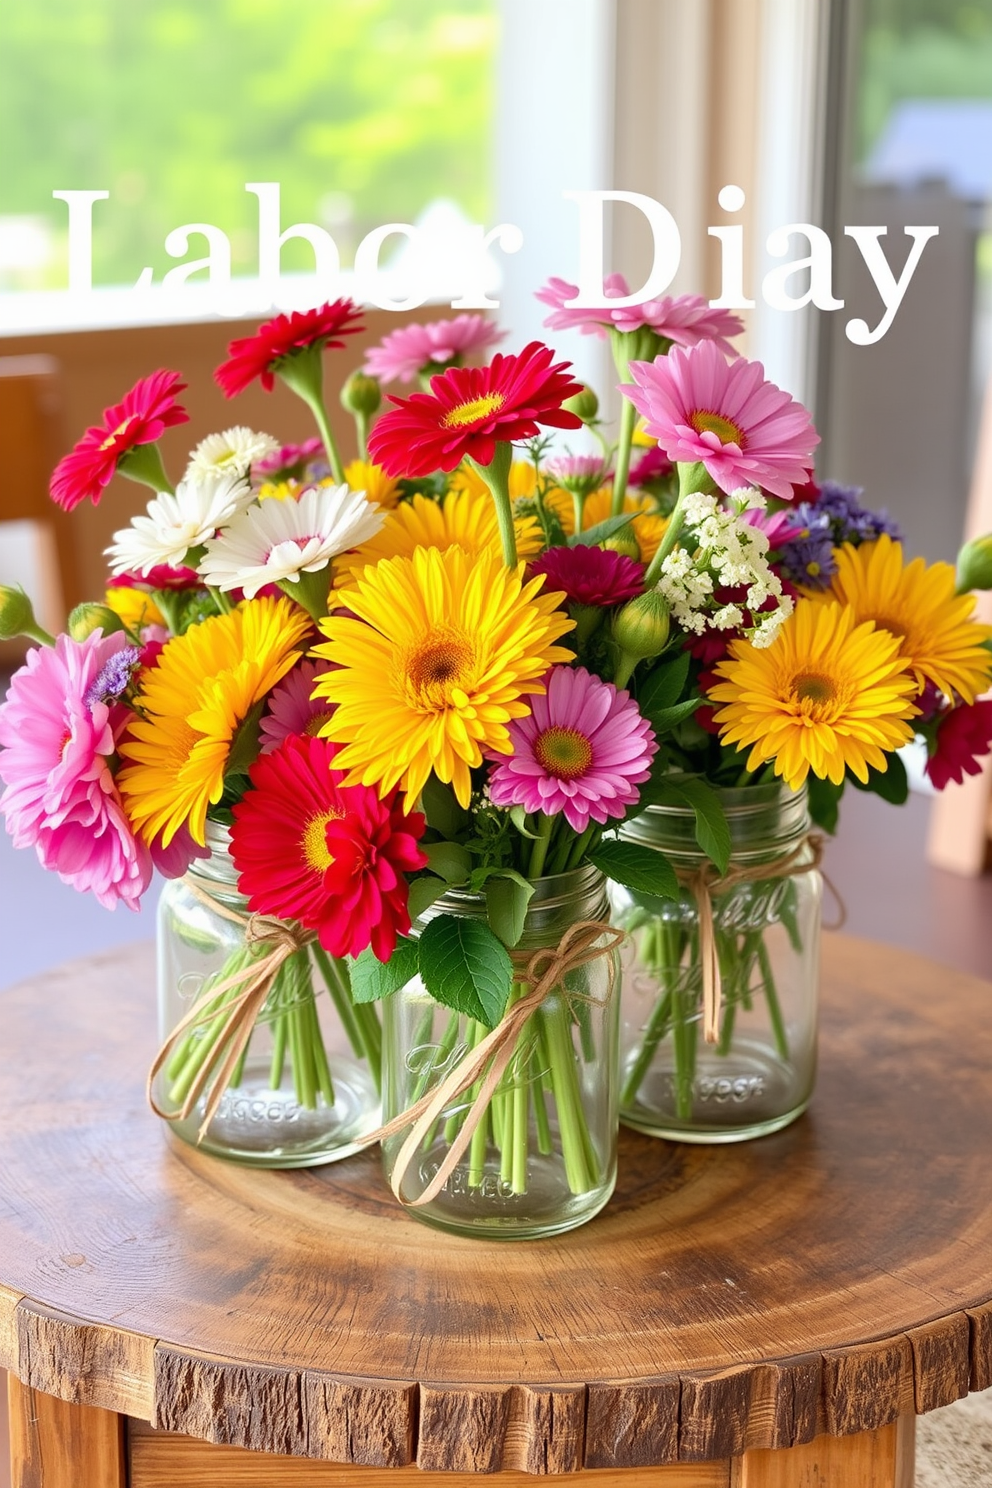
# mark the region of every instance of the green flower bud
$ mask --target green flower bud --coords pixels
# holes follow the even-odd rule
[[[655,657],[663,650],[668,640],[670,625],[668,605],[657,590],[651,590],[625,604],[613,618],[613,634],[615,642],[626,656],[638,661]]]
[[[565,410],[574,414],[587,424],[595,420],[599,410],[599,404],[597,396],[593,390],[587,386],[583,386],[582,391],[565,401],[562,406]]]
[[[70,614],[67,623],[67,631],[71,638],[77,642],[82,642],[97,629],[101,629],[104,636],[120,631],[125,628],[120,617],[106,605],[88,602],[76,606]]]
[[[605,549],[609,549],[630,557],[637,561],[641,560],[640,549],[632,523],[615,532],[609,537],[603,540],[599,545]]]
[[[378,380],[374,377],[357,370],[347,380],[341,389],[340,398],[343,407],[354,415],[369,418],[377,412],[382,402],[381,388]]]
[[[15,587],[0,585],[0,640],[6,641],[23,634],[32,635],[36,625],[31,600],[20,586]]]
[[[960,594],[973,590],[985,590],[992,589],[992,534],[986,534],[967,543],[960,549],[957,561],[957,589]]]

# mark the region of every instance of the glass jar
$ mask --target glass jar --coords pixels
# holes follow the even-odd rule
[[[248,946],[245,933],[249,914],[230,855],[227,828],[207,823],[208,858],[194,861],[184,878],[167,883],[160,898],[157,941],[160,1036],[164,1044],[195,1006],[213,1015],[177,1036],[155,1080],[155,1100],[177,1136],[207,1152],[259,1167],[292,1168],[330,1162],[351,1154],[380,1122],[381,1033],[374,1008],[352,1005],[346,969],[314,945],[293,951],[280,968],[253,1027],[248,1045],[234,1070],[201,1139],[207,1096],[201,1093],[185,1116],[178,1116],[204,1066],[218,1074],[223,1052],[233,1041],[222,1033],[225,1010],[246,985],[237,975],[274,948],[271,941]],[[209,984],[220,988],[211,1008]]]
[[[438,1172],[466,1118],[480,1081],[450,1102],[427,1132],[402,1176],[395,1179],[396,1164],[408,1132],[383,1140],[384,1169],[413,1215],[444,1230],[493,1238],[522,1239],[563,1232],[589,1220],[607,1203],[615,1184],[618,1117],[616,1084],[620,998],[618,953],[610,935],[604,877],[594,867],[536,879],[520,942],[511,955],[521,974],[537,949],[556,949],[568,931],[580,922],[603,923],[604,935],[591,937],[592,958],[566,971],[516,1032],[514,1050],[464,1153],[434,1198],[415,1206]],[[443,1080],[489,1031],[485,1026],[436,1003],[417,976],[383,1003],[383,1097],[385,1122],[402,1113]],[[439,913],[485,919],[485,900],[479,895],[450,891],[435,902],[416,924],[414,934]],[[511,1001],[523,998],[532,988],[523,977],[514,985]]]
[[[713,938],[721,978],[716,1042],[705,1041],[699,901],[688,882],[708,861],[696,843],[693,811],[687,807],[652,806],[624,827],[623,837],[665,853],[683,883],[679,900],[662,899],[610,884],[613,923],[630,934],[623,950],[622,1039],[620,1090],[621,1121],[644,1132],[674,1140],[703,1143],[735,1142],[773,1132],[799,1117],[811,1098],[815,1076],[821,885],[808,837],[809,825],[805,787],[796,793],[778,783],[718,791],[731,833],[730,882],[714,882],[711,891]]]

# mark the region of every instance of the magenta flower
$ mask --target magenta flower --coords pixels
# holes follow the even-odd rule
[[[133,836],[109,767],[116,745],[114,723],[126,714],[103,699],[117,653],[131,651],[122,633],[103,638],[97,630],[82,643],[60,635],[54,647],[36,648],[13,678],[0,713],[0,778],[6,783],[0,806],[16,848],[34,846],[41,864],[80,891],[91,891],[103,906],[112,910],[120,900],[134,910],[150,881],[152,864],[148,849]]]
[[[629,475],[629,486],[636,487],[644,485],[651,481],[665,479],[672,475],[674,466],[665,453],[658,445],[647,449],[639,459],[631,467]]]
[[[583,494],[590,493],[604,483],[609,477],[609,468],[599,456],[591,455],[566,455],[556,457],[548,461],[545,467],[546,471],[558,485],[567,490],[580,490]]]
[[[451,364],[459,365],[465,355],[486,350],[503,339],[506,335],[482,314],[462,314],[452,318],[424,324],[412,324],[393,331],[368,353],[364,371],[382,381],[413,382],[421,371],[428,368],[437,370]]]
[[[749,486],[759,486],[783,500],[792,500],[793,486],[807,482],[812,464],[812,452],[819,441],[807,409],[765,378],[762,364],[741,358],[728,364],[713,342],[705,342],[687,351],[677,347],[654,362],[631,361],[630,366],[635,385],[622,384],[621,391],[646,419],[646,433],[655,438],[671,460],[681,463],[702,462],[714,483],[727,493]]]
[[[492,802],[500,806],[522,805],[526,811],[553,816],[563,811],[570,826],[581,834],[590,823],[621,817],[638,798],[637,786],[647,780],[658,745],[652,730],[629,695],[581,668],[556,666],[547,674],[547,694],[531,699],[532,714],[508,724],[514,754],[498,762],[489,779]]]
[[[562,590],[570,603],[584,606],[607,607],[621,604],[643,593],[644,565],[628,556],[611,550],[583,544],[573,547],[559,546],[548,549],[530,564],[531,576],[545,574],[547,592]]]
[[[323,457],[324,447],[321,439],[314,437],[299,443],[286,444],[272,453],[253,462],[251,469],[253,479],[273,480],[291,478],[303,478],[311,461]]]
[[[553,313],[543,321],[545,326],[554,329],[578,329],[584,334],[593,334],[603,337],[610,328],[627,333],[648,327],[660,337],[688,348],[709,339],[730,358],[739,355],[727,338],[740,334],[744,327],[739,317],[724,309],[712,308],[704,298],[698,295],[671,296],[613,310],[601,309],[565,308],[565,301],[577,296],[578,287],[559,278],[552,278],[545,287],[535,293],[538,300],[552,308]],[[622,274],[610,274],[603,283],[606,298],[624,297],[630,292]]]
[[[333,663],[302,660],[275,688],[269,696],[267,712],[259,724],[262,753],[270,753],[288,736],[315,736],[322,725],[328,721],[334,708],[324,699],[312,700],[311,695],[316,679],[334,667]]]

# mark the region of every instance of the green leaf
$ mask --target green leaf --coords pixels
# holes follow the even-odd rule
[[[469,814],[458,803],[451,787],[442,783],[432,772],[421,793],[421,806],[430,827],[437,831],[444,839],[453,839],[469,825]]]
[[[869,765],[868,781],[863,783],[849,772],[847,777],[856,788],[863,791],[875,793],[890,804],[899,805],[906,803],[909,792],[908,778],[902,759],[896,754],[889,754],[888,759],[888,769],[882,772]]]
[[[629,513],[610,517],[581,532],[572,536],[568,540],[568,546],[575,547],[582,545],[596,545],[612,536],[621,529],[631,524],[633,516]]]
[[[690,656],[686,650],[678,651],[673,660],[654,668],[639,685],[637,699],[640,710],[645,716],[674,706],[681,699],[688,676]]]
[[[837,830],[839,814],[839,806],[845,787],[844,780],[838,786],[827,780],[820,779],[810,774],[807,781],[809,810],[813,823],[832,836]]]
[[[512,947],[517,945],[523,932],[528,905],[534,892],[534,885],[514,870],[507,870],[491,877],[486,884],[485,889],[488,922],[493,931],[505,945]]]
[[[684,800],[690,804],[694,812],[696,839],[701,849],[713,862],[721,875],[726,873],[731,853],[731,835],[725,812],[715,791],[703,780],[691,777],[679,777],[674,787]]]
[[[457,843],[448,841],[422,844],[423,850],[427,854],[429,870],[450,884],[459,884],[465,882],[468,877],[472,864],[471,856],[466,849]]]
[[[510,808],[510,819],[522,836],[531,840],[536,840],[538,835],[528,824],[527,813],[523,805],[515,805]]]
[[[640,710],[649,723],[657,736],[666,733],[694,714],[704,699],[698,695],[671,706],[648,711],[641,706]]]
[[[412,880],[410,884],[408,903],[408,911],[412,919],[416,919],[439,898],[446,892],[448,886],[445,881],[433,875],[426,875]]]
[[[252,708],[242,721],[235,733],[225,768],[225,777],[242,776],[247,774],[249,768],[258,757],[260,733],[259,727],[261,715],[265,704],[264,698]]]
[[[415,976],[418,970],[418,943],[410,938],[400,937],[389,961],[385,963],[379,962],[369,947],[350,963],[350,974],[352,997],[356,1004],[370,1003],[392,995]]]
[[[419,941],[419,971],[428,991],[441,1004],[475,1019],[492,1028],[498,1023],[505,1009],[513,979],[512,964],[506,948],[487,925],[479,921],[450,915],[440,915],[426,925]]]
[[[625,841],[604,839],[589,854],[589,860],[607,876],[633,890],[650,894],[660,898],[677,900],[679,896],[679,885],[674,869],[666,857],[657,850],[638,844]]]

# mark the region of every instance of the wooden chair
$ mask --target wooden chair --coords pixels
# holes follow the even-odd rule
[[[79,601],[72,528],[66,515],[53,504],[47,492],[51,471],[64,449],[61,421],[61,395],[58,362],[51,356],[0,357],[0,449],[3,453],[0,483],[0,547],[5,543],[3,523],[29,521],[35,529],[38,574],[32,593],[39,619],[50,627],[60,628],[69,609]],[[18,654],[17,642],[0,651],[0,660],[7,661]],[[29,575],[15,574],[11,577],[23,582]]]

